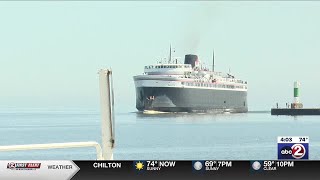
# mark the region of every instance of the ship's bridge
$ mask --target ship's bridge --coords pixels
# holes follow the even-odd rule
[[[192,71],[192,67],[191,64],[155,64],[157,65],[153,65],[145,66],[144,71],[145,74],[152,75],[158,75],[162,74],[169,75],[184,75],[186,71],[187,72],[191,72]]]

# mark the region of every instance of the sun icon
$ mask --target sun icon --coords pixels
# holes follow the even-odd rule
[[[135,165],[137,170],[141,171],[139,170],[143,169],[144,165],[143,162],[139,162],[141,161],[135,163],[137,164]]]

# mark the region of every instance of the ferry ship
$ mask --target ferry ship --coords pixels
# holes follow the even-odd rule
[[[202,66],[197,55],[189,54],[185,55],[184,63],[180,63],[176,60],[172,60],[171,55],[171,47],[168,62],[158,62],[157,64],[144,66],[144,74],[133,76],[136,90],[136,108],[140,111],[180,112],[219,112],[244,113],[248,111],[247,98],[247,82],[236,78],[232,74],[219,72],[214,71],[214,55],[212,70]]]

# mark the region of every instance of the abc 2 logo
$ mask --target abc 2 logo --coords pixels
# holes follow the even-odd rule
[[[281,159],[309,159],[309,148],[308,143],[278,143],[278,157],[279,161]]]

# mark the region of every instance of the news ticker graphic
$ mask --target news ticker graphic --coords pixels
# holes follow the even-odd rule
[[[79,167],[72,161],[35,161],[36,160],[24,161],[13,160],[11,161],[0,161],[0,179],[10,180],[23,179],[38,179],[55,180],[59,179],[64,180],[69,180],[79,171]]]
[[[94,162],[90,161],[74,161],[80,167],[80,171],[74,176],[72,180],[85,180],[83,179],[98,180],[107,178],[124,179],[165,179],[171,178],[196,179],[241,179],[268,179],[276,177],[285,177],[292,180],[310,177],[318,178],[319,174],[318,174],[320,167],[320,161],[271,160],[243,161],[217,160],[196,160],[192,161],[152,160],[137,160],[133,161],[98,161]]]
[[[277,141],[278,145],[278,158],[279,160],[283,160],[300,159],[305,160],[309,159],[309,137],[307,136],[279,136]]]
[[[320,161],[274,160],[239,161],[223,160],[197,160],[193,161],[153,160],[138,160],[136,161],[0,161],[0,179],[11,180],[23,179],[41,180],[88,180],[123,179],[164,179],[174,179],[178,177],[185,179],[235,179],[240,180],[257,179],[283,178],[293,180],[297,179],[301,180],[310,178],[319,179]]]

